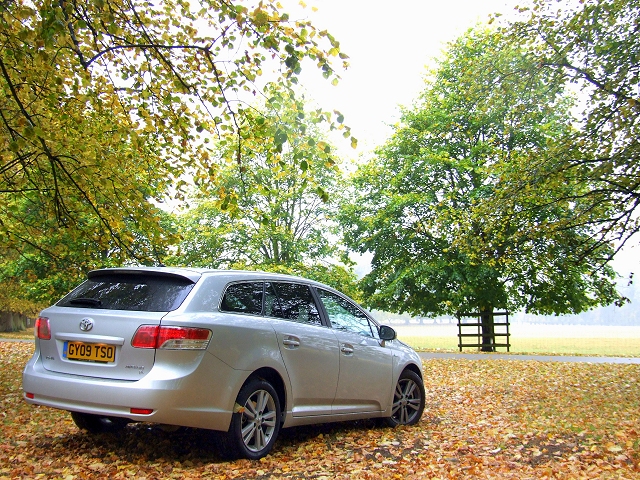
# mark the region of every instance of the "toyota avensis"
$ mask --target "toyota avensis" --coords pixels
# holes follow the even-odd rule
[[[220,431],[221,451],[227,455],[258,459],[270,452],[281,427],[378,417],[392,425],[417,423],[423,413],[425,398],[420,359],[412,349],[397,340],[393,328],[378,325],[365,310],[336,290],[316,282],[296,277],[270,273],[158,267],[130,267],[91,271],[87,280],[50,308],[45,309],[35,323],[36,348],[22,375],[25,401],[69,411],[77,426],[92,433],[118,430],[131,422],[150,422]]]

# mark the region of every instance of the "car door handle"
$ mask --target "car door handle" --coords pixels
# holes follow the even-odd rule
[[[282,342],[284,346],[292,349],[297,348],[300,346],[300,340],[294,337],[285,337]]]
[[[348,344],[343,344],[341,347],[341,351],[346,355],[352,355],[354,352],[354,347]]]

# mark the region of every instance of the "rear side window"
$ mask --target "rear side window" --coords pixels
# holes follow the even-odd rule
[[[245,283],[232,284],[228,286],[220,306],[221,311],[260,315],[262,311],[263,282],[251,282]]]
[[[79,286],[56,304],[60,306],[82,308],[98,308],[103,309],[160,312],[167,312],[177,309],[182,303],[193,287],[194,283],[190,280],[179,276],[136,274],[107,274],[105,275],[96,275]]]
[[[321,322],[319,312],[308,286],[294,283],[286,283],[274,282],[266,284],[265,295],[265,315],[294,321],[302,323],[321,326]]]

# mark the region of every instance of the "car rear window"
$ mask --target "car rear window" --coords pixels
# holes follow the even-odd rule
[[[104,275],[95,275],[83,283],[58,302],[59,306],[82,308],[98,308],[102,309],[163,312],[172,311],[179,307],[194,286],[193,281],[180,276],[137,274],[106,274]]]

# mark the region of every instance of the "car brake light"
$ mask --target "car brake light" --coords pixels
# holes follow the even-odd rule
[[[35,335],[38,339],[47,340],[51,340],[51,333],[49,321],[48,317],[38,317],[36,320],[34,329],[35,331]]]
[[[154,349],[157,348],[157,341],[159,326],[141,325],[137,330],[131,342],[133,347],[138,348]]]
[[[203,350],[207,348],[211,335],[211,331],[206,329],[186,327],[164,326],[143,325],[138,328],[131,343],[134,348],[158,349],[189,350]]]

